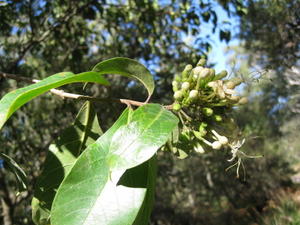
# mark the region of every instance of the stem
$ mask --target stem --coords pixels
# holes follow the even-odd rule
[[[201,78],[199,75],[197,79],[196,88],[194,88],[198,91],[200,87],[200,83],[202,78]]]
[[[192,121],[192,118],[186,114],[183,110],[181,110],[179,111],[183,114],[182,115],[186,116],[185,117],[188,121]]]
[[[50,92],[64,99],[64,98],[68,98],[80,100],[94,101],[107,102],[117,102],[123,104],[137,106],[147,105],[150,97],[147,98],[146,102],[141,102],[133,100],[127,99],[118,99],[100,98],[84,95],[77,94],[65,92],[65,91],[57,89],[51,89]],[[40,80],[27,78],[28,77],[23,77],[18,75],[7,73],[1,72],[0,70],[0,77],[11,79],[18,81],[23,81],[29,83],[36,83],[40,82]],[[171,111],[172,107],[172,104],[170,105],[166,105],[163,107]]]
[[[202,137],[196,137],[199,139],[209,146],[212,146],[212,143],[211,143]]]
[[[201,100],[208,101],[210,101],[208,100],[212,98],[215,97],[215,93],[211,93],[211,94],[205,97],[202,97]]]
[[[177,114],[180,120],[183,125],[184,127],[185,125],[185,123],[182,117],[180,112],[177,113]]]

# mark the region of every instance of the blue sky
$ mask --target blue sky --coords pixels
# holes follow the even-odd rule
[[[213,25],[211,22],[207,24],[203,23],[200,28],[201,29],[201,33],[200,37],[205,37],[206,35],[210,35],[212,47],[212,51],[208,55],[208,62],[215,64],[214,68],[215,68],[217,72],[225,69],[230,71],[231,67],[225,63],[227,58],[225,50],[230,45],[239,45],[239,40],[235,37],[239,31],[239,22],[236,17],[232,16],[229,18],[226,11],[218,4],[215,4],[214,7],[216,13],[218,17],[218,23],[222,24],[220,23],[227,21],[232,25],[227,25],[227,27],[231,32],[231,39],[228,44],[224,41],[220,41],[218,28],[213,35],[211,32]],[[187,44],[192,45],[196,38],[188,35],[184,38]]]
[[[229,18],[224,10],[219,6],[216,7],[216,12],[218,16],[220,21],[224,21],[225,20],[230,22],[231,24],[231,29],[230,29],[232,33],[231,38],[232,36],[232,40],[230,40],[228,44],[224,41],[220,41],[218,32],[215,33],[212,37],[214,44],[212,51],[209,55],[209,62],[216,63],[215,67],[216,71],[220,71],[225,69],[227,70],[231,70],[231,67],[226,64],[226,56],[225,49],[230,45],[237,45],[239,44],[239,40],[234,37],[237,35],[239,27],[239,23],[237,19],[233,17]]]

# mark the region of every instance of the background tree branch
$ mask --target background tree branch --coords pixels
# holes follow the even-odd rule
[[[128,105],[129,106],[141,106],[147,104],[147,102],[141,102],[133,100],[127,99],[123,99],[103,98],[99,98],[85,95],[70,93],[57,89],[51,89],[50,92],[64,99],[64,98],[68,98],[72,99],[89,101],[102,102],[116,102]],[[31,79],[21,76],[13,74],[2,72],[0,70],[0,77],[11,79],[18,81],[23,81],[29,83],[36,83],[41,81],[36,79]],[[168,109],[172,109],[172,105],[163,106]]]

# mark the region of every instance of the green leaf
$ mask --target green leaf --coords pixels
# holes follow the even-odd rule
[[[154,82],[153,77],[148,69],[137,61],[127,58],[119,57],[115,57],[117,58],[112,58],[101,62],[96,65],[93,69],[93,71],[96,71],[102,74],[116,74],[121,75],[139,80],[146,88],[148,92],[148,100],[153,93],[154,89]]]
[[[143,201],[143,203],[133,224],[136,225],[148,225],[154,201],[155,187],[156,176],[157,168],[157,158],[155,154],[151,159],[136,167],[126,170],[123,176],[119,179],[118,185],[122,185],[128,187],[143,188],[147,189],[146,195]],[[140,205],[142,201],[140,198]],[[137,200],[134,201],[137,202]]]
[[[0,153],[0,158],[2,158],[10,171],[15,175],[17,182],[19,192],[23,191],[27,189],[27,177],[25,173],[22,169],[15,161],[5,154],[4,153]]]
[[[110,84],[97,72],[86,72],[78,74],[74,74],[70,72],[63,72],[48,77],[40,82],[30,85],[26,87],[15,90],[5,95],[0,101],[0,130],[4,124],[15,111],[23,105],[34,98],[52,89],[66,84],[78,82],[94,82],[106,85]]]
[[[89,146],[78,159],[68,175],[64,180],[58,190],[53,203],[51,211],[51,225],[118,225],[116,224],[128,225],[132,224],[136,218],[145,198],[146,192],[146,188],[132,188],[117,184],[120,178],[126,170],[137,166],[150,159],[156,152],[167,140],[178,122],[177,117],[157,104],[149,104],[140,107],[131,114],[130,120],[123,114],[112,127],[93,144]]]
[[[226,30],[227,31],[221,30],[220,29],[219,37],[221,41],[224,40],[228,43],[230,41],[231,37],[231,32]]]
[[[136,225],[148,225],[152,210],[154,202],[155,192],[156,177],[157,169],[157,163],[156,154],[153,158],[148,161],[147,162],[147,170],[149,171],[145,171],[143,175],[142,172],[140,176],[146,179],[147,176],[147,184],[146,189],[147,187],[147,192],[142,205],[136,218],[133,224]],[[139,176],[135,176],[134,179],[135,179]]]
[[[86,102],[80,110],[72,126],[64,130],[60,136],[55,140],[54,144],[50,145],[49,151],[44,165],[44,169],[42,173],[39,177],[35,188],[34,197],[32,201],[32,217],[35,224],[40,225],[46,225],[50,224],[50,210],[57,189],[66,175],[68,174],[71,168],[82,151],[90,144],[96,141],[98,137],[103,133],[98,123],[97,116],[90,102]]]

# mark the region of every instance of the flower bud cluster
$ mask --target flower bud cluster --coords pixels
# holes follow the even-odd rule
[[[237,126],[229,114],[233,107],[247,103],[247,98],[238,96],[234,89],[242,83],[242,79],[238,78],[226,79],[228,73],[224,70],[217,74],[214,69],[206,67],[206,60],[201,58],[195,67],[189,64],[184,69],[180,75],[175,76],[172,86],[174,93],[174,99],[173,110],[177,112],[182,122],[181,133],[178,139],[173,144],[179,151],[183,150],[187,152],[191,149],[198,153],[203,153],[210,149],[221,149],[230,146],[229,142],[234,141],[228,134],[233,133]]]

